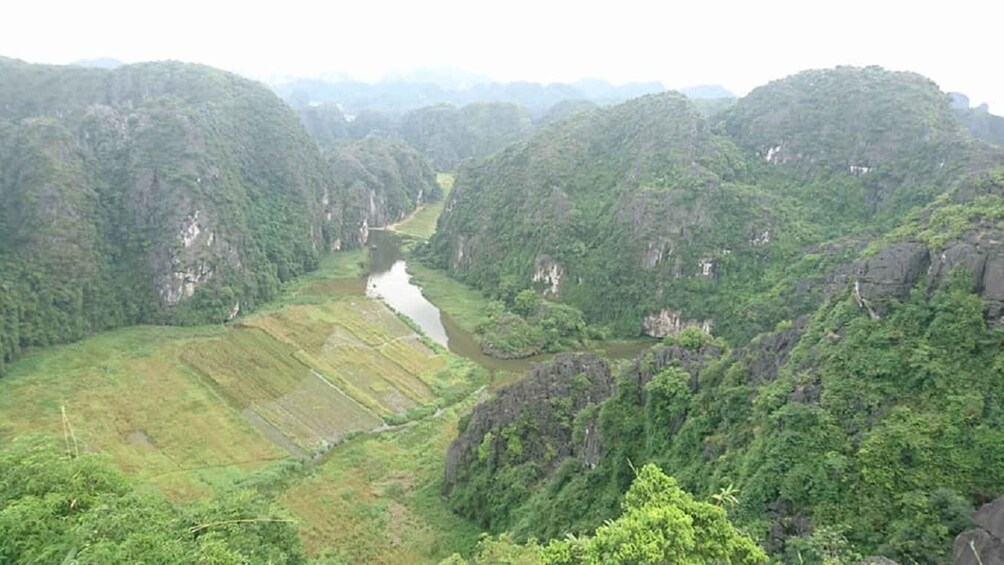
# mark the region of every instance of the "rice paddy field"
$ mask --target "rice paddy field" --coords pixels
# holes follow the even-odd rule
[[[436,563],[455,552],[468,553],[477,541],[478,528],[451,513],[440,495],[446,450],[461,416],[479,398],[488,378],[484,368],[448,352],[423,336],[381,302],[365,297],[366,250],[355,250],[326,257],[317,271],[291,284],[279,299],[233,324],[184,328],[140,326],[99,334],[78,343],[29,352],[0,380],[0,442],[36,432],[64,437],[82,449],[105,454],[134,479],[180,501],[205,498],[243,484],[266,485],[296,521],[309,554],[324,563]],[[434,231],[439,209],[425,209],[412,217],[410,230],[426,237]],[[467,296],[474,290],[443,285],[444,295],[457,290],[472,324],[481,301]],[[444,276],[430,271],[425,277]]]
[[[272,310],[258,313],[231,325],[187,328],[140,326],[99,334],[81,342],[30,352],[0,380],[0,440],[33,433],[73,434],[83,449],[106,454],[129,474],[179,500],[201,498],[245,480],[266,467],[286,460],[315,458],[346,439],[372,432],[391,437],[409,425],[465,398],[485,380],[476,366],[449,354],[420,335],[381,302],[364,297],[359,277],[366,255],[352,251],[328,260],[316,274],[295,284]],[[442,459],[445,444],[440,451],[427,456]],[[305,516],[319,516],[305,509]]]

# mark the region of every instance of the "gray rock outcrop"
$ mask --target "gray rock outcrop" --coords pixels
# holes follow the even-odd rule
[[[697,327],[710,334],[714,324],[712,320],[685,320],[680,312],[668,309],[664,309],[659,311],[648,314],[642,321],[642,333],[650,337],[661,338],[675,336],[688,327]]]
[[[889,245],[876,254],[855,263],[852,277],[856,302],[874,317],[881,317],[887,313],[892,300],[906,298],[913,287],[926,275],[930,291],[943,287],[952,272],[959,268],[972,274],[972,290],[986,302],[986,319],[993,323],[1004,323],[1004,232],[998,229],[976,229],[949,241],[939,249],[932,249],[920,242],[906,242]]]
[[[973,514],[973,520],[978,528],[961,533],[956,539],[953,551],[953,565],[1004,565],[1004,496],[984,505]]]
[[[589,405],[598,404],[612,395],[615,389],[614,378],[606,361],[592,354],[566,354],[556,356],[551,363],[536,365],[525,378],[498,391],[494,398],[478,405],[473,409],[468,423],[448,449],[445,473],[445,490],[449,492],[468,466],[475,462],[479,448],[490,432],[495,438],[490,445],[491,457],[499,457],[506,449],[505,440],[499,437],[501,430],[521,419],[529,419],[539,438],[524,438],[521,457],[525,460],[539,461],[544,468],[559,463],[569,456],[581,456],[584,448],[573,441],[571,418]],[[589,445],[589,437],[584,437],[584,444]]]
[[[854,284],[855,298],[860,306],[866,309],[872,317],[877,318],[886,313],[891,299],[907,297],[910,289],[929,266],[930,260],[927,245],[908,242],[887,246],[876,255],[865,259],[858,264]]]

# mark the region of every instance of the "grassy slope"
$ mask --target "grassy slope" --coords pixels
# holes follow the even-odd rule
[[[395,231],[423,239],[427,239],[435,232],[438,219],[444,207],[446,201],[453,186],[454,179],[453,175],[440,172],[437,176],[437,181],[443,189],[443,197],[439,201],[426,205],[396,226]]]

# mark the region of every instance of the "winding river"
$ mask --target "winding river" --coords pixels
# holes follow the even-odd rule
[[[365,284],[366,295],[382,300],[389,306],[414,321],[427,336],[457,354],[475,361],[501,377],[501,373],[521,373],[531,368],[533,364],[549,360],[554,354],[542,354],[520,359],[498,359],[484,355],[473,336],[459,327],[453,319],[425,298],[420,287],[413,283],[407,269],[407,261],[401,249],[399,235],[386,230],[372,230],[370,234],[369,272]],[[655,342],[650,341],[603,343],[594,348],[612,358],[631,358]],[[494,386],[512,379],[501,378]]]

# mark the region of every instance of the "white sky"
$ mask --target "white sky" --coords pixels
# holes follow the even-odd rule
[[[497,80],[572,81],[589,76],[615,81],[660,80],[670,88],[715,82],[741,94],[762,83],[808,68],[877,64],[891,69],[916,71],[933,79],[945,90],[965,92],[975,105],[987,101],[994,112],[1004,114],[1004,1],[929,0],[747,1],[700,0],[636,1],[418,0],[395,2],[385,0],[242,2],[176,0],[159,2],[99,0],[8,0],[0,17],[0,54],[33,62],[65,63],[84,58],[113,57],[127,62],[167,59],[193,61],[256,76],[281,75],[315,76],[339,70],[372,81],[391,71],[427,67],[453,67],[487,75]]]

